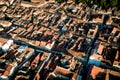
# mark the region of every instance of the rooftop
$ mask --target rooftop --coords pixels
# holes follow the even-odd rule
[[[90,7],[82,3],[76,4],[71,0],[62,3],[58,3],[52,0],[47,1],[41,0],[30,0],[29,2],[26,0],[21,1],[17,0],[1,0],[0,3],[0,79],[7,78],[15,78],[13,80],[17,80],[22,78],[24,80],[33,80],[37,78],[39,80],[43,79],[44,80],[64,80],[62,79],[68,80],[72,79],[73,80],[82,79],[84,80],[92,78],[93,79],[106,79],[108,80],[113,78],[119,80],[120,64],[120,56],[119,58],[120,52],[120,24],[119,15],[113,14],[111,9],[105,10],[94,4]]]

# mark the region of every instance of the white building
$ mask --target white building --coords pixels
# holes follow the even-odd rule
[[[9,39],[11,40],[6,41],[8,42],[6,43],[2,46],[2,50],[5,52],[7,52],[12,44],[13,44],[13,40]]]

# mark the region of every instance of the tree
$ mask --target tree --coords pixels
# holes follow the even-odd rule
[[[118,5],[118,0],[110,0],[110,5],[113,7]]]
[[[76,3],[77,3],[81,2],[85,4],[88,4],[88,6],[92,6],[91,2],[94,2],[92,3],[98,5],[98,6],[106,9],[110,7],[118,7],[119,6],[120,8],[120,0],[72,0]],[[66,0],[54,0],[60,3],[63,2],[68,1]]]
[[[59,3],[66,2],[68,0],[54,0],[57,1]]]
[[[76,3],[80,3],[78,2],[86,3],[88,1],[86,0],[72,0]]]

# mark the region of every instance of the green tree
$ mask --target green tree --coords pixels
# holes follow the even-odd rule
[[[104,8],[106,8],[106,0],[101,0],[100,2],[100,6]]]
[[[100,7],[101,5],[101,7],[106,9],[106,8],[118,6],[120,7],[120,0],[72,0],[76,3],[77,3],[81,2],[85,4],[89,4],[87,5],[92,6],[91,1],[93,1],[93,3],[98,5]],[[66,0],[54,0],[60,3],[63,2],[68,1]]]
[[[113,7],[118,5],[118,0],[110,0],[110,5]]]
[[[86,0],[72,0],[76,3],[80,3],[78,2],[86,3],[88,1]]]

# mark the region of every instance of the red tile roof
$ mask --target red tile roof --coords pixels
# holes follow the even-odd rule
[[[47,43],[43,41],[41,41],[40,44],[41,47],[45,47]]]
[[[44,0],[30,0],[33,2],[37,2],[44,3],[46,1]]]
[[[32,53],[33,51],[34,53],[34,49],[30,48],[26,48],[25,51],[29,51],[26,55],[26,57],[29,57]]]
[[[0,43],[6,43],[8,40],[9,39],[1,38],[0,39]]]
[[[112,33],[117,33],[115,32],[119,29],[114,27],[112,31]]]
[[[4,73],[2,74],[7,77],[8,77],[11,69],[13,67],[10,65],[8,65]]]
[[[38,46],[40,45],[40,41],[35,41],[35,45]]]
[[[50,53],[44,52],[40,60],[44,61],[42,60],[45,60],[49,55],[50,57]]]
[[[72,58],[72,61],[70,65],[71,68],[75,68],[75,66],[77,63],[76,59],[75,61],[74,58]]]
[[[6,16],[4,14],[0,14],[0,18],[2,18]]]
[[[4,27],[9,27],[13,24],[11,22],[7,21],[0,20],[0,25],[2,25]]]
[[[100,44],[97,52],[100,54],[102,54],[102,52],[104,48],[104,46]]]
[[[72,72],[64,68],[57,66],[54,71],[55,74],[61,74],[66,76],[70,76],[71,75],[72,77],[73,73]]]
[[[99,67],[93,66],[91,70],[90,76],[94,79],[96,78],[99,73],[105,73],[105,69],[103,69]]]
[[[46,28],[42,27],[37,31],[43,32],[42,31],[46,30]]]
[[[93,19],[93,21],[102,23],[103,20],[100,18],[97,18]]]
[[[89,57],[94,58],[100,60],[104,59],[103,58],[101,55],[95,54],[93,54]]]
[[[53,36],[52,41],[56,40],[58,37],[58,35],[54,35],[54,38]]]
[[[43,34],[45,35],[49,35],[53,33],[49,30],[48,30]]]
[[[7,6],[2,6],[2,8],[0,8],[0,12],[3,11],[5,11],[7,8]]]

